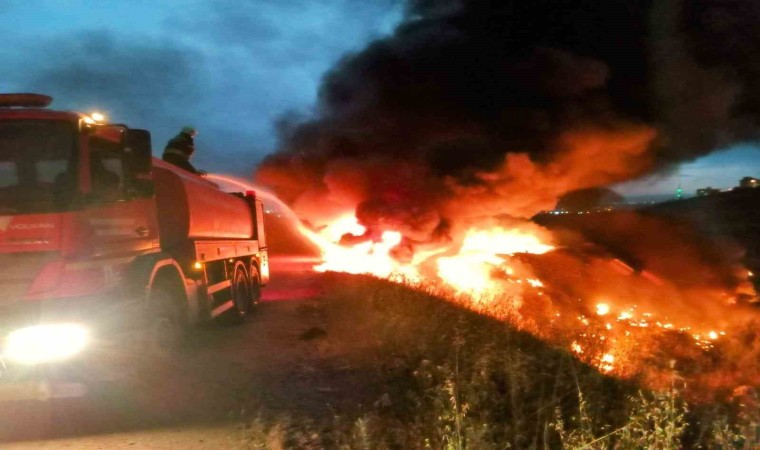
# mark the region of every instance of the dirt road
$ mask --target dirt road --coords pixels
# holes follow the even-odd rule
[[[363,397],[372,398],[371,389],[363,387],[361,369],[352,360],[356,347],[334,345],[346,337],[330,336],[324,309],[319,306],[322,298],[320,276],[310,270],[310,260],[280,257],[272,260],[273,281],[265,290],[263,301],[258,310],[245,325],[236,327],[208,326],[195,330],[187,346],[169,361],[155,366],[150,374],[136,378],[124,374],[124,379],[132,381],[107,385],[99,390],[93,388],[85,398],[0,404],[0,449],[109,448],[245,448],[250,438],[250,423],[259,414],[296,420],[306,420],[338,414],[361,403]]]

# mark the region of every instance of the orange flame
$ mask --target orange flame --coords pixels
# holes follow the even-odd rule
[[[462,233],[461,241],[415,251],[411,259],[400,260],[394,256],[394,251],[405,244],[405,237],[400,230],[385,230],[378,235],[368,232],[351,212],[347,212],[320,229],[307,228],[287,206],[265,190],[255,189],[286,216],[300,233],[321,249],[322,261],[313,270],[368,274],[400,282],[439,286],[441,294],[485,314],[505,320],[542,338],[564,343],[577,357],[608,373],[627,378],[646,370],[646,345],[656,352],[657,340],[669,333],[685,337],[698,351],[707,352],[729,339],[728,324],[713,316],[713,322],[703,320],[710,314],[692,314],[685,310],[672,318],[672,309],[658,307],[669,303],[669,297],[695,295],[700,301],[708,292],[683,293],[665,278],[646,271],[636,272],[624,262],[611,258],[598,262],[600,258],[583,260],[578,267],[571,268],[561,259],[558,267],[539,272],[533,263],[525,261],[525,255],[541,255],[556,250],[550,234],[544,229],[528,222],[515,222],[513,227],[486,221],[475,223]],[[583,286],[582,277],[571,278],[568,286],[563,285],[560,273],[588,270],[588,278],[594,281],[594,287]],[[254,188],[250,184],[230,177],[210,175],[214,179],[246,189]],[[568,288],[579,289],[578,297],[588,294],[588,298],[566,299]],[[721,317],[727,317],[731,311],[721,310]],[[750,319],[758,315],[745,312]],[[750,378],[760,383],[760,377]],[[577,316],[577,320],[564,319]]]
[[[514,270],[508,266],[506,256],[518,253],[527,253],[542,254],[554,248],[544,243],[536,236],[519,230],[512,230],[501,227],[495,227],[489,230],[477,229],[472,229],[466,235],[457,255],[437,258],[438,274],[439,278],[460,292],[481,293],[498,289],[498,284],[492,275],[494,271],[500,270],[507,275],[514,275]],[[525,281],[533,287],[543,286],[540,280],[533,278]],[[516,280],[521,284],[523,280]]]

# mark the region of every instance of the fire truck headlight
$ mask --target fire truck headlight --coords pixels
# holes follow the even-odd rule
[[[81,352],[87,345],[89,338],[89,331],[78,324],[57,324],[53,325],[43,325],[33,326],[16,330],[10,333],[6,341],[4,355],[8,360],[24,364],[36,364],[64,360]]]

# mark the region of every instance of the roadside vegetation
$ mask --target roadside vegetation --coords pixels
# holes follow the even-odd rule
[[[330,348],[349,341],[357,349],[352,359],[334,364],[362,368],[356,375],[363,388],[347,382],[344,393],[336,392],[332,417],[284,417],[263,412],[247,422],[244,441],[249,448],[422,449],[603,449],[756,448],[760,422],[752,388],[725,397],[722,403],[688,405],[681,395],[685,381],[674,371],[670,387],[661,391],[641,390],[635,380],[623,381],[612,378],[577,360],[569,351],[551,346],[504,323],[472,312],[435,296],[431,290],[415,289],[369,277],[326,273],[323,287],[330,299],[316,304],[329,319],[320,344],[325,360],[330,360]]]

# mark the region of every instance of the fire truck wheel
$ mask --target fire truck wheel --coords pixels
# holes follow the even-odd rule
[[[170,290],[162,287],[156,287],[151,293],[149,303],[148,334],[148,340],[147,344],[149,353],[158,356],[173,352],[178,347],[182,340],[184,333],[184,329],[181,319],[181,312],[178,304]]]
[[[250,306],[250,291],[248,282],[248,278],[242,265],[239,265],[235,270],[232,287],[233,303],[233,307],[228,310],[226,315],[227,322],[234,325],[242,324],[245,320]]]
[[[259,274],[255,266],[251,266],[249,280],[250,278],[250,295],[249,312],[251,312],[257,307],[261,297],[261,290]]]

